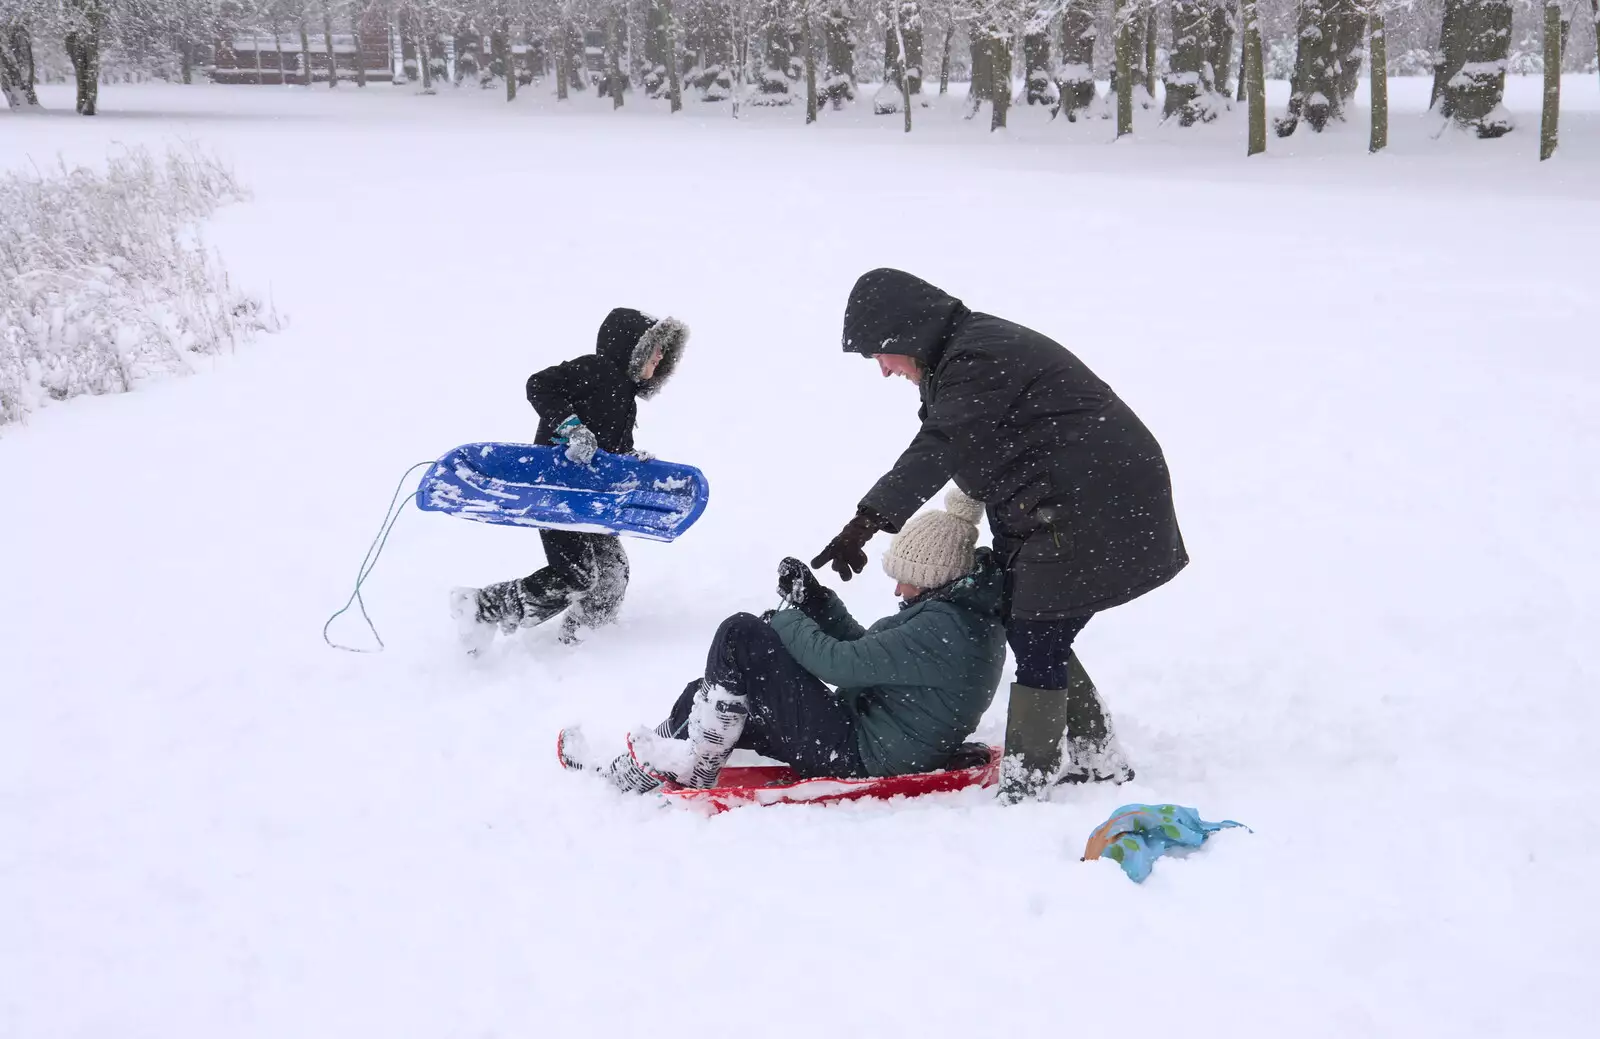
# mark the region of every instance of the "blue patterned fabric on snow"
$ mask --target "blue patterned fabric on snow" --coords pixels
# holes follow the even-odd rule
[[[1234,821],[1209,822],[1201,819],[1196,809],[1174,805],[1130,804],[1117,808],[1108,821],[1093,831],[1085,850],[1083,860],[1107,858],[1117,862],[1132,880],[1142,883],[1150,874],[1156,860],[1173,849],[1182,851],[1199,847],[1213,833],[1222,829],[1244,826]]]

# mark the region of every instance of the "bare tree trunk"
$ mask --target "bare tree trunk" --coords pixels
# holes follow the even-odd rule
[[[329,68],[329,81],[330,89],[336,88],[338,80],[336,55],[333,34],[333,22],[329,0],[323,0],[323,16],[325,31],[325,46]]]
[[[29,27],[20,21],[0,24],[0,93],[4,93],[9,108],[25,110],[40,107],[35,87],[36,75]]]
[[[1597,72],[1600,72],[1600,0],[1590,0],[1592,28],[1595,35],[1597,62]]]
[[[588,89],[587,55],[582,33],[572,21],[568,20],[562,23],[560,46],[565,58],[566,80],[569,91],[582,91]]]
[[[1247,54],[1249,47],[1248,37],[1244,30],[1245,15],[1244,14],[1245,0],[1239,0],[1239,41],[1240,45],[1239,58],[1239,78],[1236,97],[1236,101],[1245,102],[1248,97],[1246,67],[1248,60]]]
[[[666,58],[669,98],[669,111],[675,113],[682,109],[682,97],[677,44],[678,29],[671,0],[660,0],[663,9],[667,51]]]
[[[894,73],[900,85],[901,100],[904,113],[904,133],[912,132],[911,83],[913,75],[918,76],[920,86],[920,70],[912,66],[912,57],[906,35],[905,23],[909,17],[918,20],[918,33],[920,37],[920,12],[916,3],[890,0],[891,29],[896,46],[893,58],[896,63]],[[914,58],[920,63],[920,53]],[[920,38],[917,46],[920,52]]]
[[[1249,139],[1247,149],[1247,156],[1265,153],[1267,146],[1266,110],[1264,83],[1264,65],[1257,0],[1242,0],[1242,11],[1245,45],[1243,77],[1246,85],[1248,108]]]
[[[983,102],[991,100],[994,83],[992,67],[992,55],[983,28],[973,23],[968,30],[970,53],[970,75],[967,118],[973,118],[980,109]]]
[[[608,92],[612,98],[614,110],[621,108],[624,103],[623,95],[626,81],[621,68],[621,50],[619,24],[620,12],[617,4],[612,4],[607,15],[606,28],[607,50],[606,54],[607,72],[606,83]]]
[[[952,40],[956,29],[953,21],[948,26],[943,40],[939,88],[938,93],[942,96],[948,93]]]
[[[812,0],[801,0],[802,4],[801,34],[804,50],[806,97],[806,124],[816,123],[818,115],[818,87],[816,74],[815,47],[810,20]]]
[[[1373,0],[1369,34],[1370,46],[1371,130],[1368,153],[1376,154],[1387,146],[1388,116],[1386,39],[1385,17],[1383,7],[1386,0]]]
[[[74,67],[76,84],[76,110],[80,115],[93,116],[97,110],[98,79],[100,68],[100,35],[105,21],[106,11],[101,0],[71,0],[68,10],[71,28],[65,35],[65,47]]]
[[[431,49],[430,28],[425,10],[418,19],[418,37],[416,45],[419,66],[422,79],[424,93],[433,93],[431,66]]]
[[[518,87],[515,49],[515,34],[510,12],[511,10],[509,0],[502,0],[500,24],[501,54],[501,63],[506,86],[506,99],[508,103],[515,101]]]
[[[906,55],[907,80],[905,92],[909,95],[920,95],[923,91],[924,69],[924,24],[920,0],[900,0],[901,25],[901,45]]]
[[[1061,31],[1061,62],[1057,72],[1059,79],[1060,106],[1068,121],[1075,122],[1079,112],[1089,107],[1094,101],[1096,90],[1093,68],[1093,55],[1096,38],[1096,21],[1094,7],[1088,0],[1073,0],[1063,12]]]
[[[290,82],[287,70],[287,63],[286,54],[283,48],[283,27],[279,24],[275,23],[273,27],[274,42],[278,60],[278,69],[280,76],[279,86],[288,86]],[[260,82],[259,71],[259,49],[258,52],[258,83]]]
[[[1558,126],[1560,106],[1560,88],[1563,30],[1560,0],[1546,0],[1544,15],[1544,42],[1543,50],[1544,68],[1543,99],[1540,144],[1540,161],[1548,160],[1555,154],[1558,143]]]
[[[392,18],[389,24],[391,63],[390,73],[391,79],[391,85],[401,85],[407,82],[404,64],[404,40],[398,19]]]
[[[1434,68],[1434,75],[1430,103],[1430,109],[1439,105],[1444,96],[1446,83],[1454,76],[1464,62],[1464,37],[1462,30],[1464,23],[1464,8],[1467,0],[1444,0],[1441,23],[1437,63]]]
[[[557,97],[558,101],[569,100],[569,86],[571,53],[570,42],[571,28],[569,23],[563,20],[558,26],[556,45],[556,65]]]
[[[644,61],[646,68],[643,84],[646,97],[653,99],[664,97],[667,91],[666,47],[667,23],[666,10],[660,0],[647,0],[645,10],[645,32]]]
[[[193,69],[194,45],[186,34],[179,42],[181,81],[184,85],[192,85]]]
[[[369,0],[362,0],[352,9],[351,16],[352,39],[354,50],[354,61],[355,81],[358,88],[366,88],[367,78],[361,29],[369,14]]]
[[[1153,102],[1158,69],[1158,38],[1157,34],[1158,18],[1156,0],[1147,0],[1148,10],[1144,40],[1145,49],[1143,70],[1145,91],[1151,103]]]
[[[1115,33],[1115,63],[1113,80],[1116,97],[1116,134],[1118,138],[1132,133],[1134,74],[1133,59],[1134,51],[1133,24],[1137,18],[1136,0],[1113,0],[1113,25]]]
[[[991,104],[991,132],[1006,128],[1011,96],[1011,81],[1012,59],[1006,27],[997,19],[992,19],[980,30],[988,56],[988,68],[990,80],[989,92]]]
[[[1237,27],[1233,10],[1228,0],[1208,0],[1211,4],[1209,15],[1209,36],[1207,44],[1207,60],[1211,67],[1211,87],[1224,101],[1230,94],[1232,49]]]
[[[308,26],[303,9],[298,23],[301,48],[300,56],[302,64],[303,78],[303,85],[309,88],[312,84],[312,73]]]

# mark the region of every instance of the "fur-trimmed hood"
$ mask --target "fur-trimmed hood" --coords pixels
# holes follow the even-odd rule
[[[609,313],[599,329],[596,352],[625,371],[635,386],[637,396],[646,399],[653,397],[674,373],[688,340],[689,330],[681,320],[669,317],[659,319],[632,308],[616,308]],[[657,348],[663,349],[662,357],[653,376],[649,380],[640,379],[640,373]]]

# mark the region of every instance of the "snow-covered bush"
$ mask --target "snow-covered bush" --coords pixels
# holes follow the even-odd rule
[[[1390,58],[1388,73],[1394,76],[1429,76],[1433,75],[1438,56],[1435,51],[1429,48],[1409,48]]]
[[[234,288],[217,258],[204,245],[195,226],[218,206],[245,196],[230,172],[216,160],[191,151],[171,151],[160,161],[140,148],[112,155],[103,171],[63,165],[43,173],[22,172],[0,175],[0,423],[19,421],[41,404],[78,395],[128,391],[142,376],[190,371],[189,355],[221,353],[259,330],[276,330],[278,320],[257,299]]]

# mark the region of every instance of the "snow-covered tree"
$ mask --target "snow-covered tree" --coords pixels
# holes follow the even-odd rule
[[[1182,126],[1211,121],[1217,115],[1208,96],[1206,65],[1209,35],[1209,10],[1198,0],[1173,0],[1171,11],[1172,43],[1165,82],[1164,117],[1170,119],[1175,117]]]
[[[912,130],[913,96],[921,94],[923,32],[920,5],[916,0],[888,0],[885,11],[885,81],[874,101],[874,111],[879,114],[902,113],[905,133]]]
[[[824,36],[826,55],[826,70],[820,88],[821,97],[838,110],[847,102],[855,100],[855,51],[857,40],[854,24],[853,0],[831,0],[822,12],[822,31]]]
[[[885,59],[886,81],[904,93],[913,96],[922,94],[924,29],[920,0],[888,0],[885,15]],[[904,45],[904,60],[902,60],[902,40]]]
[[[797,83],[802,77],[801,57],[796,46],[798,35],[794,0],[762,0],[759,10],[759,25],[763,47],[763,54],[751,102],[758,105],[785,106],[792,103]]]
[[[1110,94],[1106,99],[1102,117],[1109,118],[1114,112],[1117,120],[1117,136],[1132,133],[1132,113],[1134,105],[1146,110],[1154,107],[1155,54],[1149,45],[1153,40],[1153,0],[1112,0],[1110,15],[1113,51],[1113,70],[1110,79]]]
[[[37,108],[39,103],[35,87],[37,77],[33,45],[33,32],[48,27],[51,11],[42,0],[7,0],[0,10],[0,91],[11,109]]]
[[[1060,35],[1060,60],[1056,72],[1061,111],[1069,121],[1076,121],[1078,113],[1089,107],[1095,101],[1096,89],[1093,64],[1095,44],[1098,32],[1092,0],[1068,0],[1062,12]]]
[[[1511,37],[1512,8],[1509,0],[1446,0],[1440,42],[1441,64],[1436,73],[1435,88],[1438,111],[1461,127],[1475,131],[1482,138],[1499,137],[1513,129],[1514,123],[1502,105]]]
[[[1059,97],[1051,62],[1050,29],[1056,13],[1056,3],[1047,1],[1039,5],[1027,18],[1023,27],[1024,99],[1027,105],[1056,106]]]
[[[89,117],[96,114],[100,68],[102,36],[110,12],[108,0],[66,0],[63,21],[64,37],[67,53],[73,65],[76,83],[76,112]]]
[[[1230,95],[1231,63],[1233,58],[1233,50],[1238,31],[1235,5],[1229,0],[1205,0],[1208,11],[1208,37],[1206,43],[1205,69],[1208,79],[1208,86],[1224,103]]]
[[[1296,56],[1291,83],[1291,95],[1286,116],[1277,123],[1277,132],[1281,137],[1293,134],[1302,120],[1314,130],[1320,132],[1332,121],[1344,119],[1344,110],[1358,83],[1366,12],[1358,0],[1301,0],[1298,19]]]

